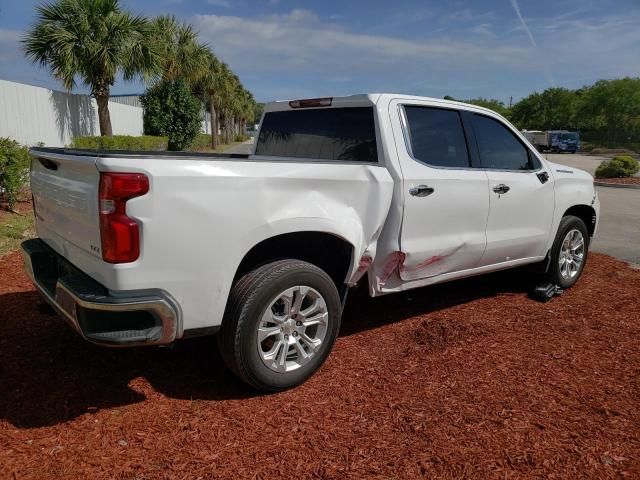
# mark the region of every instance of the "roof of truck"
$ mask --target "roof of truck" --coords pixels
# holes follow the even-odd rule
[[[418,101],[427,102],[441,106],[470,109],[498,114],[494,111],[486,108],[471,104],[462,102],[431,97],[411,95],[395,93],[369,93],[367,94],[357,94],[346,96],[323,97],[285,100],[280,100],[267,103],[264,110],[266,112],[288,110],[294,109],[300,107],[292,107],[292,103],[297,102],[307,102],[331,100],[330,104],[307,105],[310,107],[315,106],[320,108],[337,107],[350,107],[374,105],[381,101],[387,101],[394,99],[409,101]]]

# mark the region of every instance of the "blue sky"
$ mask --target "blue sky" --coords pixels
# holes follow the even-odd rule
[[[601,79],[640,75],[640,3],[636,0],[534,0],[440,1],[398,0],[392,1],[195,0],[122,0],[123,5],[133,11],[151,16],[169,13],[192,23],[218,56],[229,64],[259,101],[368,92],[397,92],[439,97],[451,95],[457,98],[492,97],[508,102],[552,86],[575,88]],[[60,87],[47,71],[29,64],[22,56],[19,39],[33,21],[36,0],[0,0],[0,78],[54,88]],[[139,93],[145,88],[143,84],[117,82],[113,93]]]

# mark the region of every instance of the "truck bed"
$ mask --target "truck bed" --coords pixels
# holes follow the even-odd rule
[[[213,160],[236,159],[247,159],[249,154],[228,153],[187,152],[181,151],[177,152],[171,151],[149,151],[127,150],[108,150],[86,149],[79,149],[62,147],[56,148],[35,147],[31,149],[32,154],[36,156],[39,152],[45,154],[62,154],[86,156],[97,157],[124,158],[153,158],[158,157],[174,159],[181,159],[196,158],[200,160],[205,160],[209,158]]]

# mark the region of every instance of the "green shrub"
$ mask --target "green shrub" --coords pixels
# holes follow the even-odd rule
[[[243,142],[247,141],[250,137],[246,135],[242,134],[236,134],[234,138],[234,141],[237,142]]]
[[[189,150],[194,151],[206,151],[211,149],[211,135],[209,134],[199,133],[195,138],[191,144]]]
[[[153,151],[167,150],[167,137],[153,136],[137,136],[115,135],[110,137],[104,136],[93,136],[75,137],[71,145],[74,148],[106,150],[130,150]]]
[[[596,170],[595,174],[596,178],[623,178],[632,176],[640,170],[640,166],[636,160],[629,156],[617,156],[610,160],[603,161]]]
[[[640,170],[640,166],[637,161],[632,157],[628,155],[624,155],[620,156],[617,156],[612,159],[621,162],[624,166],[625,171],[629,174],[629,176],[636,174]]]
[[[635,152],[631,150],[624,148],[605,148],[599,147],[591,149],[591,153],[595,155],[628,155],[635,154]]]
[[[0,138],[0,192],[7,202],[10,210],[13,209],[18,198],[18,195],[28,180],[30,160],[27,147],[22,146],[12,139],[6,138]]]
[[[174,151],[188,148],[201,130],[201,110],[202,106],[198,99],[194,97],[185,82],[181,80],[161,82],[149,88],[141,98],[141,102],[144,108],[144,116],[143,120],[145,135],[159,135],[168,137],[168,149]]]

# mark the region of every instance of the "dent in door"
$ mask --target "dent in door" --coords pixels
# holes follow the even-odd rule
[[[384,285],[389,278],[396,274],[404,278],[408,277],[425,278],[434,276],[449,272],[451,268],[449,263],[444,261],[464,248],[465,243],[462,244],[438,254],[427,258],[413,265],[407,261],[412,256],[400,251],[392,252],[384,262],[382,271],[380,275],[377,279],[380,286]]]

